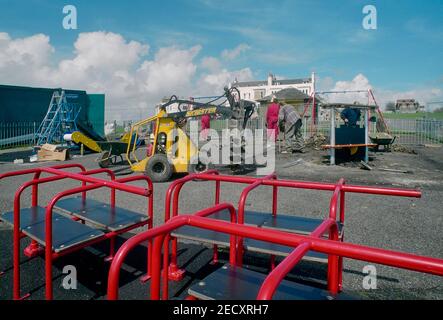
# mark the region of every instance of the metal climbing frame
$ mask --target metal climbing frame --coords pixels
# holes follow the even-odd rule
[[[165,237],[179,227],[188,226],[229,234],[231,239],[230,254],[230,266],[236,266],[235,236],[249,238],[294,247],[294,251],[267,276],[261,286],[256,299],[271,299],[285,276],[298,262],[309,249],[327,254],[333,259],[328,269],[328,290],[331,295],[337,294],[339,290],[339,266],[337,257],[347,258],[375,263],[434,275],[443,276],[443,260],[365,246],[324,239],[317,237],[321,230],[314,235],[306,236],[274,230],[258,228],[235,223],[235,208],[230,204],[221,204],[198,212],[193,215],[179,216],[173,218],[163,225],[139,234],[126,241],[118,251],[111,265],[108,280],[108,299],[113,300],[118,299],[120,269],[128,253],[142,242],[154,239],[152,262],[152,277],[150,291],[151,299],[160,300],[160,290],[162,285],[162,299],[168,299],[168,276],[166,272],[161,273],[162,265],[164,271],[167,267],[169,262],[169,256],[165,254],[161,255],[165,242]],[[223,210],[230,210],[231,222],[205,218]],[[327,219],[323,225],[325,229],[337,224]],[[334,191],[333,198],[337,204],[340,191]]]
[[[30,295],[20,296],[20,239],[27,236],[33,240],[31,244],[25,251],[30,255],[34,256],[40,254],[44,250],[45,262],[45,297],[50,301],[53,297],[52,274],[52,260],[89,246],[109,239],[111,243],[109,260],[113,260],[115,237],[130,230],[146,225],[151,229],[153,225],[153,184],[147,176],[134,176],[116,180],[113,172],[107,169],[100,169],[88,171],[81,164],[66,164],[57,166],[38,168],[11,172],[0,175],[0,180],[9,177],[31,174],[35,174],[33,179],[23,184],[16,192],[14,198],[14,210],[11,215],[4,213],[1,217],[3,221],[10,222],[13,227],[13,299],[17,300],[25,298]],[[109,228],[106,233],[99,230],[74,221],[88,222],[95,223],[84,216],[89,212],[107,212],[105,206],[95,207],[87,207],[86,192],[97,189],[104,187],[110,188],[110,204],[107,208],[112,220],[117,220],[119,209],[115,205],[115,196],[116,190],[147,197],[148,201],[147,216],[134,220],[123,222],[120,226]],[[55,195],[45,208],[38,207],[38,185],[61,180],[68,178],[82,183],[81,187],[63,191]],[[53,214],[54,207],[61,202],[64,197],[82,193],[82,198],[75,202],[80,204],[80,212],[71,212],[72,220],[58,214]],[[20,199],[23,191],[32,186],[32,208],[27,211],[21,212],[20,205]],[[54,237],[54,223],[56,228],[63,229],[61,233],[79,233],[73,236],[77,241],[70,240],[61,244]],[[150,279],[151,242],[148,242],[148,258],[146,279]],[[147,182],[148,189],[126,184],[127,183],[141,180]],[[97,173],[108,173],[111,177],[110,181],[89,176]],[[79,168],[82,173],[75,173],[62,170],[69,168]],[[28,219],[38,219],[27,225],[21,223],[21,217],[24,223]],[[40,178],[42,173],[53,174],[49,177]],[[127,219],[128,212],[124,211],[124,219]],[[39,249],[39,244],[45,248]],[[40,210],[44,211],[39,216]]]
[[[61,90],[54,91],[46,114],[37,131],[37,145],[41,145],[45,143],[63,143],[63,135],[66,133],[71,133],[78,130],[77,129],[76,121],[81,109],[77,104],[72,103],[68,103],[66,91],[59,89]]]
[[[252,190],[261,185],[273,187],[272,215],[277,217],[278,207],[278,188],[288,188],[305,189],[334,192],[339,188],[339,214],[337,214],[337,208],[332,205],[332,200],[328,218],[333,218],[343,225],[345,220],[345,193],[360,193],[376,195],[410,197],[421,198],[421,192],[414,190],[387,188],[347,185],[343,179],[336,184],[285,180],[279,180],[273,175],[263,178],[228,176],[221,175],[216,171],[211,171],[201,174],[192,174],[173,182],[167,190],[165,204],[165,222],[169,221],[171,217],[176,217],[179,213],[179,196],[182,189],[185,184],[190,181],[215,181],[215,205],[220,203],[221,182],[248,184],[249,186],[243,190],[237,207],[238,213],[237,219],[239,224],[245,223],[245,208],[247,197]],[[177,239],[168,235],[165,241],[172,241],[171,250],[171,262],[169,268],[169,277],[173,280],[181,280],[185,272],[179,268],[177,262]],[[238,251],[238,261],[241,266],[243,254],[243,240],[240,236],[237,241]],[[217,249],[214,245],[214,260],[217,260]],[[165,254],[169,254],[169,246],[165,246]],[[172,213],[171,210],[171,199],[172,201]]]

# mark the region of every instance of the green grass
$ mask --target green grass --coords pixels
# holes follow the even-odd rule
[[[431,112],[422,112],[418,113],[410,113],[412,114],[404,113],[383,113],[384,118],[389,119],[408,119],[412,120],[417,119],[421,119],[424,117],[428,119],[430,119],[443,120],[443,112],[429,113]]]

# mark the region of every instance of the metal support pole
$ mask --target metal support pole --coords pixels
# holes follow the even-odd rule
[[[330,134],[330,142],[331,146],[330,153],[330,163],[331,165],[335,165],[335,146],[336,142],[335,135],[335,108],[331,108],[330,114],[331,120],[330,118],[331,123]]]
[[[365,145],[366,143],[365,150],[365,162],[368,163],[369,155],[369,146],[368,148],[369,140],[369,130],[368,132],[369,126],[369,109],[366,108],[365,111]]]

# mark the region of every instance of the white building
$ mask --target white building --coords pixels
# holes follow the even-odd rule
[[[315,75],[313,72],[310,78],[296,79],[285,79],[279,80],[273,75],[269,73],[267,81],[258,81],[238,82],[236,81],[230,85],[238,88],[240,92],[241,99],[254,100],[258,100],[264,97],[275,93],[283,89],[290,88],[294,88],[299,90],[309,96],[314,92],[315,88]]]
[[[414,99],[398,99],[396,103],[395,108],[396,112],[403,113],[415,113],[419,112],[424,111],[424,106],[420,106],[419,102]]]

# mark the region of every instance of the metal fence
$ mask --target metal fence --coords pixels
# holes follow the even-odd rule
[[[408,145],[443,144],[443,120],[417,119],[386,119],[387,123],[392,135],[397,137],[395,144]],[[0,149],[5,149],[35,145],[35,138],[39,123],[33,122],[11,122],[9,123],[0,123]],[[106,122],[108,139],[114,139],[120,137],[135,121],[128,120],[126,121],[110,121]],[[248,122],[247,128],[252,129],[265,129],[264,118],[260,113],[259,117]],[[320,121],[316,126],[316,132],[320,133],[328,137],[330,130],[330,121]],[[211,127],[218,131],[228,128],[228,120],[215,120],[211,122]],[[311,129],[310,120],[305,118],[304,122],[303,131],[305,138],[309,137],[311,133]]]
[[[415,119],[386,119],[387,123],[392,135],[397,137],[394,143],[404,145],[443,144],[443,120]],[[113,124],[112,134],[113,133],[117,135],[121,134],[131,126],[132,121],[121,121],[117,122],[108,122]],[[265,129],[264,119],[264,115],[260,114],[256,119],[253,119],[248,122],[247,128],[254,130],[257,129]],[[330,131],[330,121],[323,121],[318,122],[315,127],[315,132],[322,134],[327,137],[329,137]],[[229,120],[213,120],[211,123],[211,128],[220,132],[221,130],[229,128]],[[303,133],[305,138],[310,137],[313,129],[309,118],[304,118]]]
[[[392,136],[396,136],[395,144],[406,145],[443,144],[443,120],[417,119],[385,119]],[[316,126],[317,132],[329,137],[330,129],[330,121],[320,121]],[[309,123],[305,128],[306,135],[309,135]],[[371,130],[373,130],[373,126]]]
[[[8,123],[0,123],[0,149],[16,148],[17,147],[31,146],[35,144],[35,139],[39,124],[35,122],[12,122]]]
[[[396,143],[404,145],[414,145],[437,144],[443,144],[443,121],[439,120],[419,119],[387,119],[386,121],[390,130],[392,135],[397,136]]]
[[[105,135],[109,141],[110,140],[116,139],[122,136],[125,132],[129,131],[133,123],[137,122],[136,121],[130,120],[122,120],[118,121],[109,121],[105,122]]]

